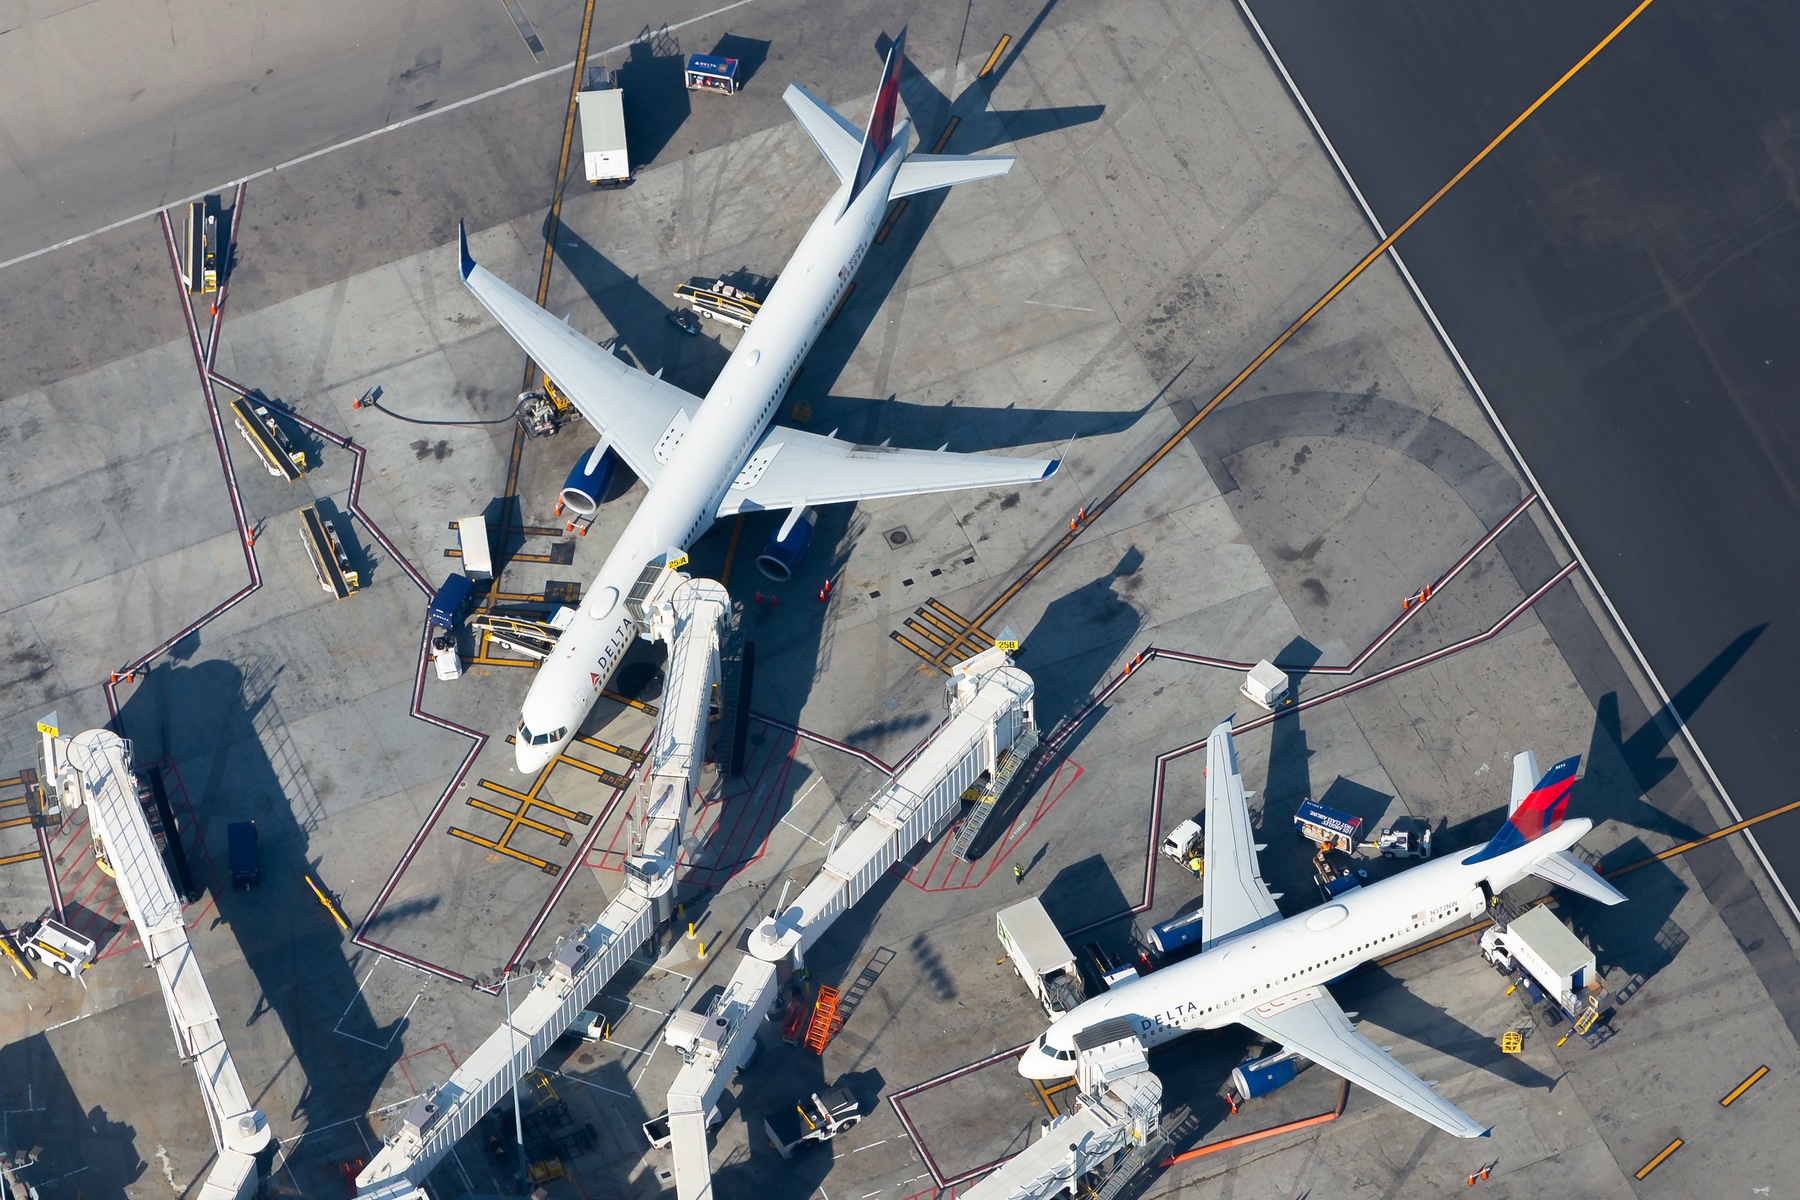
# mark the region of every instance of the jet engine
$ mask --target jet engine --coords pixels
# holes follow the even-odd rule
[[[781,527],[770,538],[756,560],[757,567],[766,577],[778,582],[788,582],[806,554],[815,530],[817,515],[816,508],[794,509]]]
[[[603,438],[592,450],[576,461],[561,490],[561,507],[579,516],[588,517],[596,513],[605,496],[617,464],[617,457],[611,452],[609,442]]]

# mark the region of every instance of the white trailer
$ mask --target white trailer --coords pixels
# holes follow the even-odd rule
[[[1508,974],[1522,969],[1575,1021],[1580,1022],[1587,1013],[1597,1011],[1600,984],[1595,953],[1574,936],[1547,907],[1535,907],[1514,920],[1504,929],[1494,925],[1482,934],[1479,944],[1484,954],[1496,968]]]
[[[996,916],[997,936],[1033,995],[1041,1001],[1052,1019],[1072,1010],[1085,999],[1075,957],[1038,899],[1034,897],[999,911]]]
[[[631,174],[622,101],[623,91],[609,82],[600,87],[579,92],[577,98],[580,119],[585,175],[589,183],[599,186],[618,186],[630,182]]]

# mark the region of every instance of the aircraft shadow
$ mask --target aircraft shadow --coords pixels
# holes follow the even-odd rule
[[[1106,435],[1129,429],[1156,404],[1153,399],[1140,409],[1121,412],[1098,410],[1043,410],[919,404],[892,397],[885,398],[825,396],[810,400],[814,415],[808,425],[863,444],[875,444],[899,431],[908,446],[932,450],[943,444],[962,452],[985,452],[1023,445],[1062,444],[1074,439]]]
[[[1345,1011],[1379,1015],[1381,1027],[1520,1086],[1550,1090],[1557,1080],[1500,1049],[1497,1035],[1488,1035],[1471,1028],[1440,1008],[1425,1001],[1384,970],[1374,967],[1332,984],[1331,992]],[[1496,975],[1496,991],[1505,991]],[[1380,1038],[1365,1030],[1379,1043]]]

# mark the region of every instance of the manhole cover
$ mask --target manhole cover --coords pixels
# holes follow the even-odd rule
[[[889,530],[883,535],[891,548],[899,548],[911,542],[910,532],[903,526]]]

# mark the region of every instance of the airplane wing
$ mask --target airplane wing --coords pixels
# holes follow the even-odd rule
[[[1312,986],[1290,996],[1262,1004],[1236,1016],[1240,1023],[1459,1138],[1485,1137],[1489,1131],[1439,1095],[1431,1086],[1397,1063],[1379,1047],[1354,1030],[1346,1014],[1325,989]]]
[[[766,433],[722,501],[717,513],[719,518],[741,512],[787,509],[806,504],[821,504],[1029,483],[1050,478],[1059,461],[859,445],[847,441],[777,425]]]
[[[1204,831],[1202,946],[1206,950],[1224,941],[1279,920],[1280,912],[1260,875],[1244,786],[1237,763],[1229,718],[1214,729],[1207,739],[1206,800]]]
[[[597,430],[610,439],[613,447],[646,485],[654,482],[685,430],[690,414],[698,409],[699,399],[683,390],[625,364],[477,264],[470,253],[466,236],[459,224],[460,275],[466,286]]]

